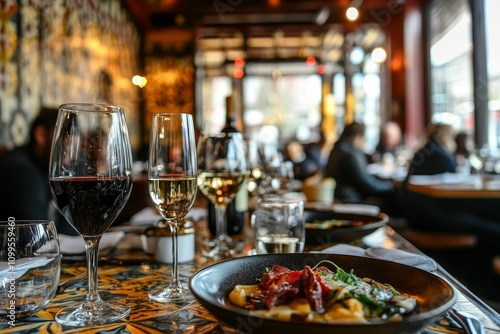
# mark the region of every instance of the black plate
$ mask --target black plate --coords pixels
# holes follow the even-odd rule
[[[388,215],[381,213],[374,215],[368,215],[349,213],[340,213],[329,210],[319,210],[306,209],[304,212],[306,222],[335,220],[346,220],[360,223],[360,225],[332,227],[327,229],[311,228],[306,228],[306,244],[323,244],[337,242],[350,242],[361,238],[373,232],[387,223],[389,219]]]
[[[204,307],[221,320],[233,326],[243,333],[302,333],[377,334],[414,333],[429,323],[452,306],[455,302],[456,296],[452,287],[442,279],[432,273],[416,268],[392,262],[377,259],[345,255],[313,253],[271,254],[250,256],[223,261],[212,265],[198,271],[190,280],[190,288],[194,296]],[[419,306],[419,313],[413,314],[406,317],[400,322],[389,322],[381,321],[364,324],[330,324],[292,321],[288,322],[254,316],[244,309],[234,305],[229,301],[228,296],[236,284],[256,284],[256,278],[260,278],[265,271],[274,264],[282,265],[294,270],[300,270],[306,265],[313,266],[324,258],[334,262],[347,271],[353,269],[355,274],[360,277],[369,277],[381,282],[390,284],[401,292],[408,293],[417,299]]]

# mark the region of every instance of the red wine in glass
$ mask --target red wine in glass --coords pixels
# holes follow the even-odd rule
[[[88,177],[56,178],[49,180],[54,193],[57,205],[69,223],[82,235],[93,236],[103,234],[116,218],[127,201],[132,183],[132,177]],[[95,224],[96,221],[103,222],[100,224]]]

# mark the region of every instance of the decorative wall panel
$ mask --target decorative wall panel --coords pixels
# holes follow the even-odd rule
[[[56,107],[63,103],[74,102],[92,102],[117,104],[125,109],[133,148],[138,149],[140,142],[139,134],[140,130],[138,95],[137,87],[132,85],[131,78],[138,70],[139,36],[134,25],[119,0],[18,0],[0,1],[0,6],[6,7],[8,3],[15,3],[13,8],[0,8],[0,39],[8,37],[10,48],[15,48],[16,52],[8,59],[3,45],[0,54],[0,78],[8,74],[9,85],[0,84],[0,95],[2,100],[0,104],[0,146],[12,147],[20,145],[27,141],[29,125],[41,106]],[[9,12],[14,12],[7,19],[3,19]]]

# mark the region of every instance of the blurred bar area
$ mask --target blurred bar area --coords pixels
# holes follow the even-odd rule
[[[185,112],[193,115],[197,133],[219,132],[226,124],[226,97],[233,96],[235,124],[248,140],[272,147],[280,154],[280,162],[291,161],[291,179],[307,186],[323,178],[333,149],[347,125],[355,122],[365,125],[363,148],[370,166],[365,170],[378,180],[393,183],[394,196],[388,208],[381,206],[391,217],[390,224],[408,240],[439,261],[453,274],[494,307],[500,310],[500,293],[494,286],[500,284],[500,258],[499,239],[486,243],[468,230],[450,227],[437,233],[414,221],[428,221],[423,212],[409,213],[407,206],[423,207],[429,198],[450,207],[468,210],[463,216],[477,215],[481,226],[487,222],[498,227],[479,230],[493,239],[500,235],[499,189],[500,157],[500,46],[495,35],[499,30],[500,0],[182,0],[0,0],[0,156],[29,142],[31,125],[42,108],[55,108],[67,102],[92,102],[118,105],[125,110],[137,175],[145,171],[153,113]],[[481,189],[497,187],[485,194],[436,190],[435,185],[445,184],[451,179],[411,179],[419,152],[427,138],[433,139],[429,125],[446,124],[457,134],[463,134],[464,151],[452,150],[458,166],[451,172],[479,181]],[[134,187],[140,198],[130,202],[124,221],[150,203],[145,183]],[[396,125],[399,137],[390,149],[380,151],[384,125]],[[317,164],[309,171],[304,160],[313,148]],[[442,169],[436,173],[422,172],[425,176],[449,173]],[[350,203],[336,195],[340,185],[338,179],[335,201]],[[482,271],[484,282],[477,284],[478,271]],[[362,204],[380,204],[363,199]],[[466,183],[477,191],[476,183]],[[409,191],[417,197],[405,197]]]

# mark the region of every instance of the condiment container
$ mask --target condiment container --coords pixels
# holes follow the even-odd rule
[[[145,230],[141,237],[142,244],[145,252],[149,254],[153,254],[156,261],[169,264],[173,262],[172,253],[172,234],[167,222],[163,220],[160,220],[152,227]],[[193,261],[195,256],[195,232],[193,224],[191,221],[185,220],[183,225],[179,228],[178,239],[178,262],[180,263]]]

